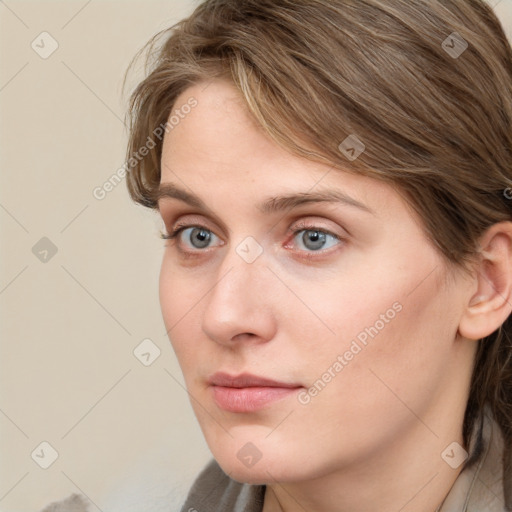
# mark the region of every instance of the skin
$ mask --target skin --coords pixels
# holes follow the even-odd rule
[[[210,245],[202,249],[191,228],[166,243],[160,275],[160,299],[164,321],[184,376],[194,410],[209,447],[224,471],[237,481],[267,485],[264,511],[353,512],[435,512],[463,468],[452,469],[440,456],[446,447],[454,441],[462,445],[462,424],[477,339],[495,330],[510,313],[510,222],[491,230],[483,241],[489,263],[469,276],[450,268],[426,238],[421,223],[396,190],[384,183],[294,156],[267,137],[249,115],[239,94],[229,82],[219,81],[192,86],[177,99],[175,109],[194,97],[199,103],[164,139],[161,184],[174,184],[202,199],[207,209],[168,196],[159,200],[159,209],[168,234],[179,224],[204,227],[211,234]],[[253,413],[230,413],[216,406],[206,379],[216,371],[237,375],[246,372],[301,386],[303,394],[350,348],[352,341],[398,302],[402,309],[306,405],[299,402],[297,393]],[[256,206],[272,196],[336,189],[369,206],[373,214],[343,203],[309,203],[284,212],[261,213]],[[264,251],[253,263],[247,263],[235,250],[250,235]],[[262,458],[250,468],[243,465],[236,454],[249,441],[258,448]],[[307,237],[309,230],[325,230],[340,238],[325,236],[325,246],[316,251]]]

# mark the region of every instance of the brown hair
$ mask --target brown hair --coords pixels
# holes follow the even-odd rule
[[[145,48],[153,59],[149,75],[134,89],[129,104],[130,136],[127,153],[129,159],[147,144],[148,136],[166,123],[178,96],[193,84],[217,77],[229,78],[240,91],[254,117],[270,137],[295,154],[394,184],[423,221],[426,234],[451,266],[465,270],[477,254],[477,239],[494,223],[512,219],[512,121],[512,49],[494,12],[483,0],[261,0],[205,0],[188,19],[155,35]],[[512,315],[498,330],[480,341],[462,430],[466,447],[476,422],[481,419],[487,403],[505,437],[504,482],[506,506],[512,511]],[[134,161],[126,179],[132,200],[151,208],[157,208],[156,193],[160,183],[161,138],[145,159]],[[350,136],[363,142],[366,150],[354,161],[338,146]],[[161,36],[167,36],[158,51],[153,51]]]

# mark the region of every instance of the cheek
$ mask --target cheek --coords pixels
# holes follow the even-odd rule
[[[309,362],[305,367],[309,384],[319,379],[342,357],[341,368],[339,364],[330,371],[336,373],[334,388],[346,399],[355,396],[369,404],[375,402],[375,398],[394,398],[386,384],[396,392],[411,397],[431,388],[431,372],[439,372],[449,359],[448,354],[458,326],[456,315],[451,313],[454,300],[439,282],[439,269],[430,276],[429,272],[437,265],[430,259],[411,258],[408,264],[388,258],[388,269],[383,264],[367,265],[367,270],[347,275],[322,287],[309,288],[308,303],[319,318],[303,308],[299,314],[299,304],[289,318],[295,318],[295,322],[289,321],[288,326],[295,340],[301,340],[301,352],[297,356]]]
[[[186,353],[193,350],[193,340],[198,337],[192,333],[191,327],[194,316],[194,308],[198,306],[202,294],[197,285],[200,281],[188,279],[183,271],[179,269],[164,255],[159,278],[159,297],[161,310],[166,330],[174,350],[181,364],[184,359],[188,357]]]
[[[185,320],[198,304],[209,288],[208,282],[208,277],[205,272],[200,270],[194,272],[184,267],[176,262],[176,256],[171,253],[169,248],[169,253],[165,252],[162,261],[159,278],[159,298],[163,316],[169,323],[176,324],[181,319]]]
[[[331,380],[312,402],[334,420],[331,425],[337,425],[335,417],[350,417],[352,432],[369,432],[369,439],[374,435],[372,425],[376,417],[381,418],[391,431],[409,415],[406,404],[418,413],[424,412],[441,384],[441,377],[448,372],[449,356],[456,330],[455,316],[447,317],[446,312],[450,310],[450,295],[442,291],[434,278],[428,281],[411,293],[417,280],[410,278],[401,282],[397,280],[365,294],[363,288],[353,288],[349,299],[335,301],[335,296],[330,294],[326,299],[326,305],[336,303],[338,307],[324,308],[325,320],[338,334],[324,339],[331,341],[323,346],[320,342],[311,357],[312,363],[308,370],[310,383]],[[330,379],[326,373],[330,367],[337,377]]]
[[[177,274],[172,271],[172,268],[166,260],[166,255],[164,254],[159,277],[159,297],[161,309],[166,328],[169,334],[169,330],[173,327],[179,317],[179,301],[177,300],[183,287]]]

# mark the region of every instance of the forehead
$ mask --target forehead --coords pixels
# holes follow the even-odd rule
[[[378,180],[329,165],[311,161],[291,153],[268,137],[250,114],[240,93],[229,81],[215,80],[210,82],[197,84],[184,91],[177,99],[171,113],[173,115],[192,99],[198,103],[165,135],[162,153],[162,184],[172,183],[200,197],[207,202],[213,191],[233,200],[237,198],[260,203],[260,198],[300,192],[304,193],[332,189],[351,196],[354,200],[370,205],[373,210],[389,211],[393,206],[402,210],[406,206],[400,193],[390,185]]]
[[[187,159],[208,159],[213,163],[219,161],[223,163],[236,162],[236,158],[262,152],[269,159],[282,159],[289,156],[266,137],[249,112],[241,95],[230,81],[215,80],[210,82],[197,84],[184,91],[177,99],[170,115],[169,120],[192,99],[198,104],[187,114],[182,116],[178,124],[170,123],[173,127],[164,138],[162,158],[164,162],[183,157]]]

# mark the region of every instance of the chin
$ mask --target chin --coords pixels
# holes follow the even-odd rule
[[[251,460],[251,450],[256,457],[257,453],[250,444],[240,450],[236,450],[233,457],[233,452],[212,452],[215,458],[222,469],[227,474],[235,481],[256,485],[260,485],[269,484],[275,482],[288,482],[306,480],[313,477],[311,463],[306,466],[298,461],[283,453],[280,453],[278,448],[271,450],[267,448],[271,455],[265,457],[264,453],[265,449],[260,450],[261,458],[255,462],[256,459]]]
[[[235,469],[230,467],[226,468],[233,471],[230,473],[228,472],[221,466],[223,470],[226,474],[229,474],[230,478],[240,483],[255,485],[265,485],[273,482],[274,480],[264,471],[251,469],[245,470],[241,470],[239,467]]]

